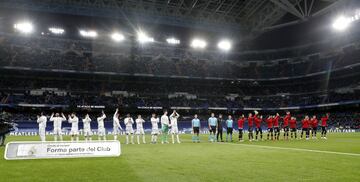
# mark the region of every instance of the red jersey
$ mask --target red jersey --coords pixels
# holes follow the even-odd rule
[[[311,119],[311,125],[314,129],[315,128],[318,126],[318,121],[315,117],[315,119]]]
[[[262,119],[257,117],[256,117],[254,118],[255,122],[256,128],[260,128],[261,126]]]
[[[253,123],[254,117],[248,117],[248,125],[249,127],[253,127]]]
[[[275,127],[279,127],[279,122],[280,116],[276,116],[273,120],[273,126]]]
[[[284,117],[283,121],[284,119],[283,127],[287,127],[289,124],[290,118],[291,120],[291,116],[292,115],[288,114]]]
[[[295,128],[297,127],[296,120],[297,119],[291,119],[290,122],[290,128],[294,129]]]
[[[272,118],[268,118],[266,119],[267,125],[268,128],[272,128],[273,126],[273,119]]]
[[[303,121],[302,119],[302,128],[309,128],[309,124],[310,124],[308,119],[304,119]]]
[[[245,118],[239,118],[238,121],[238,128],[243,129],[244,124],[245,120]]]
[[[325,116],[321,118],[321,126],[325,126],[323,127],[327,126],[327,122],[329,118],[327,117],[329,116]]]

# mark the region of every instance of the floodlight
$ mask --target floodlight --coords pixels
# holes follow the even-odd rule
[[[93,38],[97,37],[97,35],[98,35],[96,31],[90,30],[80,30],[80,35],[84,37],[88,37]]]
[[[205,41],[201,39],[194,39],[191,43],[191,47],[195,48],[199,48],[202,49],[206,47],[207,45],[206,41]]]
[[[341,16],[337,18],[334,22],[332,26],[333,26],[333,28],[339,31],[342,31],[348,28],[351,23],[351,19],[343,16]]]
[[[29,22],[22,22],[14,24],[14,28],[18,31],[22,33],[28,34],[33,32],[34,28],[32,24]]]
[[[140,43],[154,42],[154,38],[147,36],[147,34],[141,31],[140,30],[137,34],[137,38]]]
[[[166,40],[168,44],[180,44],[180,40],[173,38],[170,38],[166,39]]]
[[[125,38],[123,34],[115,32],[115,33],[112,34],[111,37],[114,41],[119,42],[124,40]]]
[[[225,51],[229,51],[230,50],[232,46],[230,41],[226,40],[222,40],[217,44],[219,45],[217,45],[219,49]]]
[[[62,34],[66,31],[65,30],[61,28],[51,27],[48,29],[51,33],[56,34]]]

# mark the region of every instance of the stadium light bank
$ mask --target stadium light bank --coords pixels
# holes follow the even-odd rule
[[[80,35],[84,37],[95,38],[98,36],[97,32],[92,30],[80,30],[79,33],[80,31]]]
[[[204,40],[200,39],[195,38],[197,39],[193,39],[190,46],[196,49],[202,49],[206,48],[207,44],[208,43]]]
[[[112,41],[113,40],[116,42],[120,42],[124,40],[125,40],[125,36],[122,34],[117,32],[113,32],[115,33],[111,34]]]
[[[176,45],[180,44],[180,40],[172,37],[171,38],[167,38],[166,40],[168,44]]]
[[[358,21],[360,18],[360,11],[356,11],[358,12],[353,16],[349,17],[342,15],[336,18],[333,23],[332,26],[335,30],[339,31],[343,31],[347,29],[354,21]]]
[[[217,44],[219,45],[217,45],[219,49],[223,51],[227,51],[231,50],[232,46],[231,42],[227,40],[222,40]]]
[[[149,37],[145,32],[139,31],[138,31],[137,35],[137,39],[139,43],[143,44],[145,43],[154,42],[154,38],[153,37]]]
[[[34,25],[33,27],[32,23],[28,22],[21,22],[14,24],[14,28],[18,31],[25,34],[29,34],[33,32],[34,30]]]
[[[64,34],[65,30],[61,28],[51,27],[48,29],[51,33],[58,35]]]

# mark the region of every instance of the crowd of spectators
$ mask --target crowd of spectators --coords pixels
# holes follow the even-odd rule
[[[355,64],[360,57],[360,50],[357,43],[335,49],[304,55],[294,55],[282,54],[289,57],[273,60],[264,60],[250,61],[245,59],[250,55],[244,56],[233,53],[228,56],[208,51],[203,51],[197,52],[193,50],[182,49],[178,49],[171,47],[158,47],[149,45],[148,47],[135,47],[123,46],[115,47],[111,44],[97,43],[92,43],[76,40],[64,40],[57,38],[25,37],[12,36],[8,35],[0,35],[0,66],[23,67],[49,70],[53,69],[83,71],[109,72],[127,74],[136,74],[171,75],[197,77],[213,77],[255,79],[266,78],[293,77],[338,69]],[[255,54],[263,55],[261,53],[252,53]]]

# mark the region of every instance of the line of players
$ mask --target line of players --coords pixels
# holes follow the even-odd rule
[[[171,127],[172,143],[181,143],[178,134],[178,119],[180,115],[174,110],[169,118],[167,115],[169,113],[165,110],[160,119],[153,113],[150,120],[152,125],[151,138],[151,143],[157,143],[157,139],[160,132],[158,125],[161,121],[161,132],[162,134],[161,143],[168,143],[168,136],[169,130]],[[257,139],[263,140],[263,134],[261,125],[263,121],[263,116],[256,111],[253,113],[249,113],[247,118],[243,115],[238,119],[239,141],[243,143],[243,131],[245,122],[247,119],[248,127],[248,133],[249,141],[259,140]],[[62,142],[62,122],[67,121],[72,124],[70,133],[71,141],[79,141],[79,130],[78,126],[79,120],[75,113],[71,113],[67,119],[63,113],[53,113],[50,117],[50,121],[53,121],[53,133],[55,142],[59,139]],[[140,135],[142,135],[142,142],[146,143],[143,124],[145,121],[140,114],[135,121],[128,113],[124,119],[126,138],[126,144],[134,144],[134,134],[137,134],[137,143],[140,144]],[[208,125],[210,133],[209,141],[213,142],[218,141],[223,141],[223,123],[224,121],[220,113],[218,119],[213,112],[208,120]],[[279,140],[280,136],[280,115],[278,114],[268,116],[265,121],[267,125],[267,140]],[[291,116],[289,111],[283,118],[283,122],[282,126],[284,133],[284,139],[289,140],[289,131],[291,139],[297,139],[297,123],[296,118]],[[300,138],[303,138],[304,132],[308,141],[311,132],[313,139],[316,139],[318,124],[317,116],[313,116],[311,119],[306,115],[304,119],[301,121],[302,129]],[[105,113],[102,111],[101,115],[97,118],[98,128],[97,132],[99,140],[106,140],[106,133],[104,125],[104,121],[106,117]],[[90,124],[91,119],[87,113],[82,120],[84,125],[83,132],[86,141],[91,141],[92,137],[92,133]],[[192,123],[193,134],[192,141],[195,142],[200,142],[199,136],[201,124],[200,120],[195,113]],[[114,140],[117,140],[117,137],[122,129],[119,117],[119,111],[117,108],[113,116],[113,132]],[[42,112],[37,120],[39,127],[39,133],[41,141],[45,141],[45,131],[47,118]],[[233,128],[234,122],[231,115],[225,120],[226,130],[226,141],[232,141]],[[327,122],[329,118],[329,112],[323,117],[321,119],[321,125],[322,129],[321,138],[326,140],[327,126]],[[136,132],[134,132],[133,126],[136,122]],[[254,140],[253,131],[255,127],[255,138]]]
[[[62,135],[62,122],[68,121],[71,125],[71,129],[69,134],[71,137],[71,141],[79,141],[79,119],[75,113],[71,113],[67,119],[63,113],[52,113],[49,120],[53,122],[53,133],[55,141],[63,140]],[[134,134],[138,135],[137,136],[137,143],[140,144],[140,135],[142,135],[142,142],[146,144],[145,135],[143,124],[145,121],[140,114],[135,121],[128,113],[124,119],[126,138],[126,144],[134,144]],[[167,111],[164,111],[164,113],[161,117],[161,127],[162,138],[161,143],[169,143],[168,138],[169,128],[171,128],[172,138],[172,143],[181,143],[179,138],[177,121],[180,115],[174,110],[170,117],[167,116]],[[151,138],[151,143],[153,144],[157,143],[157,139],[160,132],[158,125],[160,121],[156,114],[152,114],[152,116],[150,120],[152,125]],[[107,118],[103,110],[100,115],[97,119],[98,128],[97,130],[98,140],[106,140],[106,131],[104,125],[104,120]],[[90,123],[92,121],[88,113],[82,120],[83,124],[83,134],[85,138],[85,141],[91,141],[93,133],[92,132]],[[39,134],[41,141],[46,141],[45,128],[46,128],[47,118],[42,112],[41,114],[37,116],[37,122],[39,126]],[[122,129],[120,124],[119,111],[117,108],[113,116],[113,132],[114,140],[116,140]],[[134,132],[133,126],[136,122],[136,131]]]
[[[265,120],[267,127],[267,140],[279,140],[280,136],[280,119],[284,120],[283,121],[282,128],[284,132],[284,140],[289,140],[289,131],[291,139],[297,139],[297,122],[296,118],[291,116],[290,112],[286,112],[286,116],[282,117],[277,113],[274,115],[269,115]],[[263,140],[263,134],[261,125],[263,121],[263,116],[256,111],[253,113],[249,113],[247,118],[242,114],[238,120],[239,140],[241,142],[243,142],[244,125],[246,120],[248,124],[248,137],[249,141],[254,141]],[[208,120],[208,125],[210,133],[209,141],[213,142],[218,141],[223,141],[222,135],[223,131],[223,125],[222,127],[223,119],[221,113],[217,119],[213,112]],[[305,133],[306,140],[309,140],[311,131],[312,139],[317,139],[317,133],[319,122],[315,115],[310,119],[308,115],[305,115],[304,119],[301,120],[301,132],[300,139],[302,139]],[[200,120],[195,115],[192,121],[193,132],[194,134],[192,138],[192,142],[200,142],[199,137]],[[226,130],[226,141],[232,141],[233,128],[234,122],[231,115],[225,120]],[[330,114],[328,113],[321,118],[321,138],[326,140],[327,128],[327,123],[329,119]],[[254,127],[255,129],[255,140],[254,137]]]

